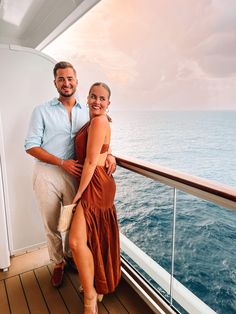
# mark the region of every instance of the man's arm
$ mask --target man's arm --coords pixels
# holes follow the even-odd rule
[[[51,164],[59,166],[61,166],[63,160],[49,153],[42,148],[40,147],[33,147],[31,148],[26,150],[27,153],[41,161]]]
[[[81,167],[76,160],[63,160],[59,158],[54,155],[49,153],[41,147],[43,140],[45,129],[45,121],[43,117],[43,111],[42,106],[37,106],[33,111],[30,122],[27,136],[25,140],[25,148],[26,152],[39,160],[44,162],[62,167],[66,171],[71,174],[78,177],[81,173]]]
[[[78,161],[72,159],[68,160],[64,160],[53,155],[49,153],[40,147],[34,147],[26,150],[27,153],[41,161],[51,164],[59,166],[72,175],[76,176],[80,176],[82,166],[78,164]]]

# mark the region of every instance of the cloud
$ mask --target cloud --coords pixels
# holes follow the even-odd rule
[[[117,103],[118,108],[160,109],[193,108],[226,108],[231,109],[235,108],[236,36],[236,21],[235,17],[236,7],[236,1],[232,0],[225,1],[219,0],[148,0],[148,4],[142,0],[131,0],[127,1],[113,0],[102,0],[87,14],[44,50],[58,59],[68,59],[76,65],[81,82],[80,91],[85,94],[86,86],[96,80],[104,80],[111,85],[113,97]]]

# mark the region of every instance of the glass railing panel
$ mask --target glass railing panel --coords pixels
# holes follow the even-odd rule
[[[170,274],[174,271],[174,279],[178,281],[201,300],[218,313],[234,313],[235,305],[235,270],[235,257],[233,245],[235,238],[236,217],[235,212],[218,206],[214,204],[162,184],[120,167],[115,174],[117,186],[116,204],[121,231],[124,235]],[[165,291],[123,252],[121,253],[149,282],[152,286],[163,294],[168,301],[172,304],[182,313],[187,312],[178,305],[173,297]],[[173,212],[176,202],[176,219],[174,265],[172,260],[173,236]],[[174,200],[175,191],[177,196]]]
[[[179,281],[205,303],[218,313],[236,313],[236,273],[235,269],[236,257],[235,251],[236,229],[236,216],[234,211],[229,210],[177,190],[176,217],[176,230],[175,253],[174,276]]]
[[[171,273],[171,261],[173,206],[173,188],[167,186],[145,177],[122,168],[118,168],[115,174],[115,178],[117,186],[116,199],[116,205],[120,229],[123,234],[162,267],[169,273]],[[132,261],[122,251],[121,253],[132,265],[136,269],[146,278],[153,287],[163,293],[166,298],[170,300],[170,296],[148,276]]]

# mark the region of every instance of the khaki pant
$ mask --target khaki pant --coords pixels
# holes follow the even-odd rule
[[[55,263],[59,263],[63,261],[63,243],[61,234],[57,230],[58,221],[60,213],[61,204],[66,205],[71,204],[74,197],[77,191],[78,184],[77,183],[77,179],[64,171],[64,170],[57,166],[36,162],[33,174],[33,188],[35,192],[36,198],[41,214],[43,221],[47,239],[49,255],[50,259]],[[65,236],[65,251],[69,250],[67,236]]]

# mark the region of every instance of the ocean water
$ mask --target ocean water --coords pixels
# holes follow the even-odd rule
[[[236,111],[162,112],[130,112],[112,112],[112,148],[115,153],[147,161],[187,173],[219,182],[236,188]],[[216,205],[177,190],[177,208],[174,276],[189,289],[218,313],[236,313],[236,255],[235,251],[236,229],[236,212]],[[170,273],[171,267],[171,257],[173,189],[152,180],[127,171],[121,168],[116,171],[115,176],[117,185],[116,204],[121,231]],[[151,278],[146,278],[154,285]]]

